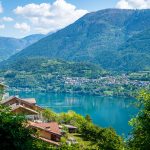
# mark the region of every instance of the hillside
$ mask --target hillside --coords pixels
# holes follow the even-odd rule
[[[150,10],[131,10],[111,9],[107,9],[96,12],[90,13],[81,18],[73,24],[55,33],[44,38],[32,45],[26,48],[22,51],[13,56],[7,61],[3,62],[3,66],[11,67],[14,60],[16,61],[25,57],[33,57],[42,56],[50,58],[59,59],[63,59],[69,61],[90,62],[98,64],[105,69],[114,70],[127,71],[150,70],[150,64],[149,59],[150,57],[149,48],[150,32],[148,32],[150,27]]]
[[[73,91],[73,86],[70,86],[67,82],[71,83],[72,82],[73,84],[78,80],[77,82],[81,81],[82,82],[88,82],[93,79],[96,79],[107,74],[107,72],[98,66],[88,63],[73,62],[69,62],[61,60],[52,60],[42,57],[35,57],[33,58],[23,59],[19,61],[14,62],[14,63],[9,70],[4,70],[0,72],[0,79],[1,77],[5,79],[5,82],[10,88],[36,90],[48,91],[57,92],[55,91],[62,92],[69,92]],[[83,92],[81,88],[81,84],[77,83],[75,92]],[[86,87],[89,88],[93,88],[91,87]]]
[[[4,81],[6,85],[8,85],[11,91],[19,91],[17,90],[26,91],[35,91],[50,92],[67,93],[90,94],[96,95],[119,96],[125,96],[127,97],[132,96],[138,91],[143,88],[148,89],[150,88],[149,72],[140,72],[132,74],[123,74],[113,73],[106,71],[98,66],[90,63],[76,62],[70,62],[62,60],[50,59],[43,57],[31,57],[15,61],[11,66],[11,68],[1,71],[0,72],[0,80]]]
[[[41,34],[34,34],[36,35],[31,35],[21,39],[12,38],[8,37],[0,37],[0,61],[4,60],[8,58],[12,55],[18,52],[28,46],[36,42],[45,36]]]

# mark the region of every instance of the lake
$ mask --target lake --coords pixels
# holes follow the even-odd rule
[[[29,98],[33,97],[37,99],[37,104],[45,108],[50,108],[56,112],[67,112],[68,110],[72,110],[84,116],[88,114],[89,115],[90,115],[94,123],[100,126],[105,127],[112,127],[116,130],[118,134],[123,135],[123,134],[127,136],[130,131],[131,131],[131,127],[128,125],[128,121],[137,114],[137,109],[131,104],[136,100],[131,98],[111,97],[98,96],[80,95],[65,94],[45,93],[36,93],[28,92],[30,93],[22,92],[18,92],[12,95],[18,95],[22,98]]]

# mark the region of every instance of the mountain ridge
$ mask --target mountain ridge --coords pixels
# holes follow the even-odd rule
[[[63,59],[69,61],[74,61],[89,62],[98,64],[105,69],[112,70],[135,71],[143,69],[150,69],[150,64],[146,62],[140,60],[143,59],[147,60],[150,56],[149,51],[144,52],[136,54],[136,50],[131,50],[130,53],[127,51],[122,51],[123,47],[128,44],[128,40],[135,36],[144,32],[149,29],[150,21],[150,9],[140,10],[109,9],[105,9],[87,14],[78,20],[74,23],[63,29],[58,31],[55,33],[44,38],[24,49],[20,52],[13,56],[7,61],[5,61],[7,67],[15,60],[18,60],[27,57],[36,57],[40,56],[47,57],[51,59]],[[150,34],[146,32],[148,40],[150,38]],[[141,62],[140,67],[135,64]],[[128,49],[132,49],[132,45]],[[139,55],[142,54],[142,56]]]

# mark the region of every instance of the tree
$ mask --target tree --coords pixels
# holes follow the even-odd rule
[[[1,101],[4,93],[4,88],[5,88],[3,84],[0,84],[0,99]]]
[[[42,114],[44,118],[47,122],[52,121],[56,121],[57,119],[57,114],[49,109],[44,109],[43,113]]]
[[[140,107],[140,111],[137,116],[137,117],[132,119],[130,122],[130,123],[133,127],[133,129],[131,137],[128,142],[128,147],[129,147],[133,150],[148,150],[150,147],[150,92],[146,91],[141,91],[138,97],[138,106]]]
[[[97,137],[99,137],[98,140],[98,146],[100,150],[123,150],[124,146],[124,144],[122,138],[116,134],[117,133],[113,130],[115,129],[109,128],[105,128],[107,129],[103,129],[99,132]]]
[[[113,129],[109,128],[101,128],[97,126],[94,125],[94,124],[87,122],[87,123],[82,125],[81,133],[84,137],[86,140],[90,140],[97,145],[100,150],[123,150],[124,146],[124,144],[122,138],[116,134],[116,133]]]
[[[26,123],[23,116],[13,116],[10,111],[9,108],[5,107],[1,105],[0,106],[0,134],[1,148],[3,149],[7,149],[11,148],[12,149],[28,149],[32,144],[33,139],[31,135],[31,131],[27,128],[25,127],[26,125]]]
[[[5,150],[9,149],[16,150],[43,150],[41,149],[48,150],[53,150],[54,148],[50,145],[35,138],[32,135],[36,136],[36,131],[34,131],[31,129],[27,128],[27,122],[23,116],[18,115],[14,116],[15,115],[11,113],[9,108],[4,106],[0,105],[0,143],[1,141],[0,149]]]
[[[92,122],[92,120],[90,116],[91,115],[86,115],[85,117],[86,121],[91,122]]]

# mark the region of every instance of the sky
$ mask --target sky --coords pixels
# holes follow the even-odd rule
[[[54,32],[65,27],[74,22],[81,17],[88,13],[99,10],[108,8],[131,9],[149,9],[150,7],[150,0],[0,0],[0,36],[21,38],[32,34],[46,34],[52,32]]]

